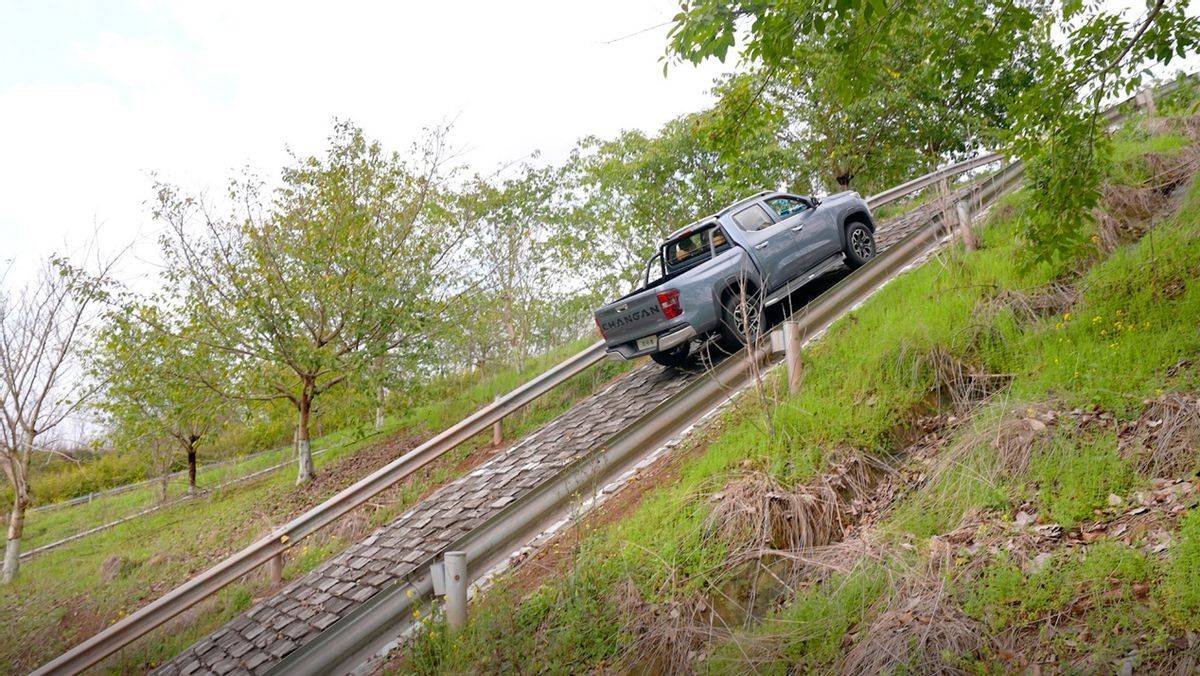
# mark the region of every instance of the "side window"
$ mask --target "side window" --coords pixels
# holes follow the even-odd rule
[[[801,213],[811,207],[803,201],[795,197],[781,196],[766,199],[766,202],[776,213],[782,219]]]
[[[712,230],[712,241],[713,247],[716,253],[720,253],[730,248],[731,246],[723,230],[719,227]]]
[[[742,230],[747,231],[755,231],[763,229],[773,224],[772,218],[762,206],[755,204],[733,215],[733,219]]]

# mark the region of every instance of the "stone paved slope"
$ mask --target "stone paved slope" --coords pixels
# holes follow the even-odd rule
[[[399,518],[278,592],[159,668],[159,674],[261,673],[377,593],[390,580],[408,575],[426,557],[444,550],[450,543],[541,482],[554,476],[561,467],[584,455],[696,378],[699,372],[670,371],[651,364],[632,371],[602,391],[590,397],[469,474],[443,487]],[[932,208],[927,206],[878,226],[877,241],[882,252],[926,221]]]

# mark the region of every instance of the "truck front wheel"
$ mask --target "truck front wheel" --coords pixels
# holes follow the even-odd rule
[[[661,365],[673,368],[680,368],[688,364],[690,356],[690,342],[686,342],[668,350],[660,352],[655,352],[650,355],[652,360]]]
[[[849,224],[846,231],[846,245],[845,249],[846,263],[852,270],[859,268],[875,256],[877,252],[876,245],[872,232],[865,224],[856,221]]]

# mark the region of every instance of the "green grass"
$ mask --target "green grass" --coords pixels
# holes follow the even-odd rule
[[[0,661],[14,671],[31,669],[88,636],[75,631],[83,626],[87,635],[125,615],[248,544],[301,510],[333,495],[336,485],[300,496],[294,485],[294,470],[286,469],[189,500],[55,549],[25,562],[17,582],[0,589],[0,619],[10,630],[11,640],[0,642]],[[522,366],[475,379],[461,376],[430,391],[435,401],[389,417],[385,434],[365,436],[347,429],[315,441],[314,446],[332,450],[315,458],[319,476],[390,433],[422,438],[448,425],[587,345],[585,340]],[[200,605],[183,624],[157,631],[108,662],[108,669],[128,674],[167,659],[227,621],[268,590],[264,578],[256,573],[230,586],[217,597]],[[550,393],[504,421],[506,440],[517,439],[552,419],[629,366],[606,361]],[[391,521],[431,488],[454,477],[451,466],[423,469],[369,517],[374,527]],[[286,561],[284,580],[295,579],[352,543],[327,531],[297,544]],[[64,532],[108,516],[93,504],[90,509],[64,508],[46,514],[62,520],[55,526]],[[471,439],[448,456],[453,466],[490,442],[490,432]],[[101,566],[113,556],[124,560],[121,574],[107,583],[101,579]],[[116,497],[133,501],[132,493]],[[49,537],[47,528],[38,537]]]
[[[887,590],[888,576],[882,566],[868,565],[847,573],[837,574],[817,587],[797,593],[788,606],[721,645],[707,661],[706,671],[715,674],[745,674],[747,657],[766,664],[758,673],[779,674],[820,672],[827,669],[843,651],[843,641],[848,631],[864,620],[869,609]],[[760,645],[770,645],[768,654],[755,654]]]
[[[589,604],[633,590],[649,604],[702,594],[715,599],[745,580],[746,570],[726,565],[723,545],[704,527],[716,493],[749,469],[768,471],[787,486],[806,481],[824,469],[832,452],[845,447],[886,456],[900,449],[913,414],[946,406],[936,395],[939,385],[930,354],[939,349],[982,371],[1010,376],[1012,385],[992,403],[975,412],[951,443],[964,445],[972,434],[987,433],[1000,419],[1039,402],[1054,401],[1060,409],[1099,406],[1126,420],[1140,412],[1144,401],[1166,390],[1195,388],[1196,369],[1185,369],[1168,378],[1167,370],[1200,349],[1200,285],[1187,281],[1200,278],[1200,189],[1192,187],[1179,214],[1074,278],[1064,265],[1025,265],[1014,217],[1025,205],[1020,192],[1003,200],[982,232],[984,247],[969,255],[958,248],[892,281],[863,306],[836,322],[825,338],[805,351],[805,381],[798,395],[785,396],[773,375],[770,424],[755,396],[748,395],[718,420],[716,437],[682,467],[678,479],[649,493],[631,515],[584,538],[567,575],[550,580],[521,604],[502,591],[482,602],[465,640],[432,645],[420,637],[413,651],[422,657],[399,666],[423,673],[454,673],[470,666],[503,672],[495,654],[521,655],[523,660],[504,664],[531,669],[582,671],[623,667],[618,661],[635,649],[639,637],[620,630],[628,619],[616,605],[597,610]],[[1006,471],[995,449],[988,443],[970,445],[954,465],[905,500],[879,530],[896,545],[907,545],[953,529],[966,514],[988,509],[1011,510],[1027,497],[1052,519],[1070,526],[1105,504],[1109,493],[1126,494],[1140,480],[1116,453],[1114,437],[1063,438],[1036,452],[1031,468],[1021,475]],[[875,595],[843,591],[857,589],[836,575],[797,594],[790,605],[741,638],[801,671],[826,669]],[[997,565],[976,604],[979,616],[1010,624],[1059,606],[1070,589],[1099,588],[1102,580],[1145,580],[1154,566],[1134,550],[1094,548],[1094,554],[1032,581],[1015,565]],[[1060,278],[1076,284],[1082,295],[1070,312],[1027,322],[1008,309],[982,311],[1003,291],[1031,293]],[[1127,132],[1116,139],[1118,157],[1127,160],[1150,151],[1178,149],[1181,138],[1140,136]],[[538,614],[531,628],[515,627],[511,618],[550,604],[555,612]],[[788,617],[821,628],[813,635],[779,630]],[[1195,557],[1181,556],[1175,579],[1186,580],[1195,573]],[[734,665],[744,642],[713,646]],[[1119,625],[1119,611],[1095,616],[1108,630]],[[1142,617],[1144,603],[1106,605]],[[1027,595],[1028,604],[1009,609],[1005,594]]]
[[[1159,596],[1169,616],[1177,626],[1193,631],[1200,630],[1200,512],[1194,509],[1183,518],[1178,539],[1171,553],[1165,577],[1159,591]]]
[[[347,448],[358,448],[358,442],[402,432],[410,435],[427,436],[444,429],[489,402],[497,395],[506,393],[591,343],[584,339],[528,361],[519,368],[509,368],[481,376],[458,376],[435,381],[418,394],[430,399],[411,408],[388,415],[382,429],[376,432],[364,425],[349,426],[314,440],[315,462],[322,463],[344,456]],[[102,497],[86,503],[29,513],[27,517],[23,547],[28,550],[136,513],[161,503],[163,494],[161,483],[157,483]],[[199,465],[196,484],[203,490],[291,460],[295,449],[287,446],[260,453],[246,459],[219,466]],[[557,415],[559,407],[537,405],[521,411],[505,422],[514,434],[538,427]],[[174,499],[187,495],[186,477],[176,477],[167,484],[167,499]],[[621,366],[609,363],[601,367],[593,379],[611,377]],[[287,475],[292,469],[285,467],[277,471]]]
[[[1109,495],[1124,496],[1135,482],[1135,474],[1129,462],[1118,454],[1115,435],[1105,434],[1095,438],[1077,438],[1059,437],[1051,447],[1034,460],[1030,471],[1039,488],[1039,499],[1053,521],[1069,528],[1092,516],[1092,511],[1105,505]]]
[[[971,616],[982,621],[992,632],[1035,625],[1048,615],[1065,609],[1073,603],[1089,603],[1101,612],[1090,613],[1093,631],[1098,635],[1113,634],[1116,627],[1128,631],[1141,614],[1134,585],[1149,583],[1155,576],[1155,564],[1140,551],[1115,542],[1101,542],[1081,552],[1066,551],[1056,555],[1036,571],[1027,572],[1002,554],[962,591],[964,598],[963,609]]]

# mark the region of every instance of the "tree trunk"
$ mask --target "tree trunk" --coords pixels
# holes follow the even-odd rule
[[[186,448],[188,465],[188,491],[189,495],[193,495],[196,491],[197,455],[195,448],[195,441],[189,441]]]
[[[311,451],[309,424],[312,404],[311,394],[311,384],[306,383],[299,402],[299,419],[297,431],[298,474],[296,484],[301,485],[311,482],[315,475]]]
[[[375,419],[374,428],[376,432],[381,431],[385,423],[385,405],[387,394],[387,389],[381,385],[378,390],[378,396],[375,414]]]
[[[28,474],[27,460],[14,459],[12,465],[14,500],[13,508],[10,515],[3,569],[0,575],[0,582],[7,584],[12,582],[18,574],[20,563],[20,547],[25,520],[25,514],[29,499],[27,478]],[[27,443],[32,448],[32,440]]]

